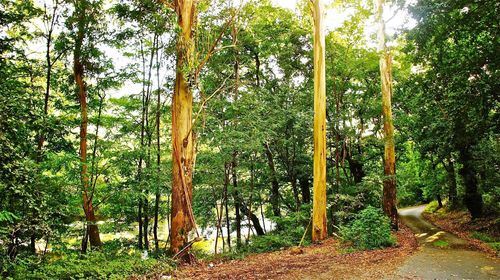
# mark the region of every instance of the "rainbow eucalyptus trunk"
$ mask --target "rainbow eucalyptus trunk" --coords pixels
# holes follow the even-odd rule
[[[378,38],[379,44],[378,49],[380,57],[380,72],[381,78],[382,100],[384,136],[384,169],[383,192],[383,209],[387,216],[390,218],[392,227],[397,230],[398,228],[398,216],[396,204],[396,186],[395,163],[395,151],[394,130],[392,118],[391,98],[392,98],[392,61],[391,56],[386,46],[385,39],[385,23],[383,19],[383,10],[384,0],[378,0],[378,8],[377,19],[379,23]]]
[[[192,180],[194,149],[194,135],[192,129],[192,116],[193,96],[188,83],[188,79],[187,75],[184,71],[190,63],[194,48],[194,44],[192,38],[196,7],[196,1],[192,0],[175,0],[174,6],[180,31],[178,35],[176,50],[177,54],[175,87],[172,102],[172,185],[171,229],[170,234],[171,240],[170,251],[175,254],[185,247],[188,241],[188,234],[194,227],[194,217],[192,211]]]
[[[324,16],[321,0],[314,0],[312,4],[313,6],[314,32],[314,43],[313,47],[314,53],[314,144],[313,205],[312,234],[312,241],[319,241],[325,239],[327,235],[326,198],[326,101],[325,58],[325,38],[323,22]]]

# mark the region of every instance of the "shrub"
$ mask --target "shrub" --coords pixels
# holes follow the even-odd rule
[[[328,199],[331,203],[329,207],[330,211],[328,212],[329,218],[332,218],[330,225],[343,226],[353,221],[355,217],[355,213],[357,213],[369,206],[378,206],[381,200],[380,185],[379,178],[375,177],[370,178],[366,177],[364,181],[356,185],[352,185],[346,184],[342,186],[338,193],[330,195]]]
[[[426,207],[424,211],[427,213],[434,213],[439,209],[439,205],[437,201],[431,201]]]
[[[302,245],[306,245],[310,243],[310,233],[311,205],[307,204],[301,206],[299,211],[287,213],[285,216],[279,217],[271,217],[272,221],[276,224],[276,228],[262,236],[252,236],[249,243],[242,246],[239,250],[234,252],[230,258],[238,257],[249,253],[260,253],[273,251],[298,245],[304,235],[304,232],[307,230],[309,234],[306,234]]]
[[[141,259],[141,254],[137,252],[117,254],[111,254],[107,252],[94,251],[83,255],[75,252],[67,253],[56,259],[50,259],[43,261],[37,258],[23,258],[10,263],[10,271],[3,272],[7,279],[126,279],[135,275],[146,275],[164,272],[172,270],[173,262],[166,258],[157,258]]]
[[[380,209],[370,206],[357,214],[352,222],[347,227],[341,227],[340,232],[341,239],[345,242],[351,242],[354,247],[360,249],[373,249],[386,247],[394,244],[394,240],[391,234],[390,220],[384,215]]]
[[[287,235],[282,236],[281,234],[271,233],[266,235],[261,236],[257,236],[251,239],[250,244],[244,249],[247,251],[253,253],[261,253],[265,252],[278,250],[282,248],[292,247],[290,246],[298,245],[298,241],[291,236]]]

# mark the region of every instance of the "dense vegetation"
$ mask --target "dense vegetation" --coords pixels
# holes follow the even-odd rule
[[[200,0],[185,14],[179,1],[93,0],[60,0],[28,1],[4,0],[0,4],[0,274],[4,277],[24,278],[110,278],[170,270],[173,264],[166,248],[177,243],[174,253],[193,240],[210,253],[237,252],[261,252],[310,242],[313,195],[313,142],[314,94],[313,18],[308,1],[299,1],[294,11],[265,0],[240,1]],[[345,15],[345,21],[326,26],[326,209],[329,233],[334,232],[360,249],[387,247],[394,243],[389,230],[393,221],[382,215],[383,187],[392,178],[397,186],[397,201],[399,208],[435,200],[453,209],[466,208],[474,218],[498,216],[500,207],[500,38],[500,2],[492,0],[438,0],[394,1],[386,3],[386,12],[413,19],[387,37],[387,54],[392,65],[392,112],[394,124],[396,176],[384,176],[384,128],[379,61],[382,51],[375,48],[376,8],[372,1],[354,0],[340,5],[332,4],[328,13]],[[172,237],[169,233],[172,226],[182,229]],[[191,93],[192,107],[182,106]]]

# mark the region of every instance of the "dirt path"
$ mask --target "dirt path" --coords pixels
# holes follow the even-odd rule
[[[268,253],[251,255],[241,260],[210,262],[201,263],[196,266],[187,266],[177,271],[174,277],[180,279],[283,279],[383,279],[390,275],[395,275],[398,269],[409,255],[417,249],[417,243],[411,230],[404,226],[397,234],[398,246],[381,250],[366,251],[351,253],[342,252],[341,246],[335,239],[328,239],[324,243],[305,247],[302,253],[298,254],[292,249]]]
[[[397,275],[402,277],[420,279],[500,279],[500,260],[488,257],[485,253],[472,250],[467,241],[463,240],[452,234],[441,230],[425,220],[421,215],[426,206],[419,206],[400,210],[400,216],[403,222],[411,228],[415,233],[420,245],[420,250],[405,261],[403,265],[398,269]]]
[[[500,263],[498,259],[490,258],[484,253],[472,250],[468,242],[452,234],[441,230],[425,220],[421,215],[426,206],[421,206],[399,210],[403,224],[397,236],[399,246],[382,250],[366,251],[346,254],[342,252],[342,246],[332,238],[323,243],[303,248],[303,252],[298,254],[293,250],[285,250],[268,253],[251,255],[241,260],[204,262],[194,266],[187,266],[180,269],[172,276],[179,279],[317,279],[470,279],[500,279]]]

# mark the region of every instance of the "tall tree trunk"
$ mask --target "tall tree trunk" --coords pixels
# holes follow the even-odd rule
[[[301,190],[302,200],[304,204],[306,204],[310,203],[311,196],[310,191],[310,183],[308,178],[306,177],[308,176],[303,176],[299,178],[299,182]]]
[[[236,163],[236,152],[233,152],[233,158],[231,164],[232,177],[233,189],[233,196],[235,211],[235,215],[236,235],[237,239],[236,240],[236,244],[237,248],[241,248],[241,222],[242,218],[240,213],[240,209],[241,205],[240,196],[238,190],[237,178]]]
[[[143,249],[143,214],[142,216],[143,202],[142,197],[140,197],[138,203],[138,247],[139,249]]]
[[[457,196],[457,185],[455,171],[454,163],[452,159],[448,158],[447,160],[447,164],[444,164],[445,170],[447,171],[448,191],[448,196],[450,207],[452,209],[456,207],[458,203]]]
[[[316,242],[325,239],[327,235],[326,198],[326,96],[325,65],[325,36],[323,23],[324,15],[322,0],[313,0],[313,7],[314,33],[314,44],[313,48],[314,52],[314,153],[313,204],[312,233],[312,241]]]
[[[145,114],[145,130],[147,138],[147,147],[146,166],[146,170],[151,170],[151,159],[152,137],[152,133],[149,121],[149,108],[152,90],[152,71],[154,56],[156,49],[156,43],[158,36],[157,34],[154,34],[153,39],[153,45],[151,49],[149,64],[146,95],[146,99],[144,104]],[[143,224],[144,228],[143,232],[144,234],[144,241],[145,249],[148,250],[149,248],[149,189],[147,188],[145,189],[144,204],[144,220]],[[149,176],[145,179],[149,180]],[[149,172],[146,174],[150,174]]]
[[[224,166],[224,177],[225,175],[224,182],[224,191],[223,189],[224,195],[225,216],[226,221],[227,235],[227,243],[230,250],[231,248],[231,229],[229,216],[228,205],[228,196],[229,176],[229,172],[230,172],[228,163],[227,162]]]
[[[192,38],[195,19],[196,1],[192,0],[174,0],[174,6],[180,31],[178,36],[176,49],[177,53],[175,86],[172,101],[172,178],[171,240],[170,251],[175,254],[185,247],[188,241],[188,234],[195,226],[194,217],[192,211],[192,180],[194,149],[194,137],[192,129],[192,111],[193,97],[185,71],[185,66],[190,64],[194,50],[194,43]]]
[[[157,66],[156,64],[157,88],[156,121],[156,147],[157,179],[157,183],[155,193],[154,218],[153,233],[155,246],[155,250],[158,251],[159,249],[158,231],[159,221],[159,207],[161,195],[160,189],[161,187],[161,152],[160,139],[161,109],[161,96],[160,77],[159,70],[160,66],[159,57],[159,40],[157,40],[156,50],[156,58]]]
[[[237,248],[241,248],[241,224],[242,218],[240,212],[240,208],[241,200],[238,188],[237,179],[237,169],[236,171],[237,163],[237,151],[233,150],[231,166],[232,173],[233,189],[233,195],[235,211],[235,216],[236,232],[237,238],[236,240]],[[238,99],[239,83],[239,52],[237,46],[235,49],[235,59],[233,67],[234,75],[233,99],[235,103]],[[237,39],[238,33],[237,26],[233,23],[231,33],[233,46],[237,44]],[[237,120],[234,120],[232,124],[234,129],[236,130],[238,125]]]
[[[473,163],[472,160],[472,156],[470,152],[470,148],[467,146],[461,148],[459,152],[459,160],[462,165],[462,167],[459,172],[463,179],[465,187],[465,192],[464,203],[471,214],[472,218],[477,218],[482,216],[483,204],[482,196],[478,191],[478,185]]]
[[[264,143],[264,150],[268,161],[268,165],[269,167],[272,186],[271,193],[271,197],[270,197],[273,213],[274,216],[278,217],[280,216],[279,195],[279,184],[277,178],[273,155],[270,149],[270,147],[268,143]]]
[[[86,85],[84,79],[84,65],[82,61],[82,46],[85,34],[85,11],[87,3],[83,1],[76,4],[75,10],[78,20],[77,24],[78,26],[74,52],[74,64],[73,66],[75,82],[78,89],[81,116],[80,135],[80,150],[81,172],[81,181],[83,190],[82,194],[83,206],[87,225],[86,230],[86,234],[92,247],[99,247],[103,244],[100,239],[99,232],[92,202],[93,192],[90,192],[89,187],[89,179],[87,167],[87,129],[88,125],[87,102],[87,94]],[[82,242],[82,251],[86,253],[87,247],[87,242]]]
[[[438,202],[438,209],[443,207],[442,198],[441,200],[441,196],[442,195],[438,194],[437,193],[436,198]]]
[[[380,57],[380,66],[382,97],[382,102],[384,126],[384,142],[385,146],[384,153],[384,169],[383,192],[383,208],[386,215],[390,218],[392,227],[397,230],[398,228],[398,216],[396,202],[396,182],[394,129],[392,119],[392,110],[391,106],[392,90],[392,59],[389,51],[386,46],[385,39],[385,23],[383,19],[383,7],[385,0],[378,0],[377,19],[379,24],[378,37],[378,49]]]
[[[143,193],[143,164],[144,158],[143,153],[145,145],[144,138],[145,140],[146,112],[147,97],[146,86],[146,62],[143,45],[143,41],[141,39],[140,46],[142,61],[142,104],[141,121],[140,144],[140,150],[138,166],[137,177],[139,187],[138,208],[138,225],[139,229],[138,234],[138,248],[141,249],[143,248],[143,243],[144,235],[147,234],[144,230],[143,210],[144,206]]]

